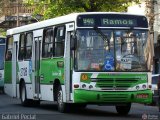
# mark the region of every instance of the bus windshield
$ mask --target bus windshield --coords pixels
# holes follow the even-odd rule
[[[0,45],[0,70],[3,70],[4,68],[4,59],[5,49],[5,45]]]
[[[76,33],[77,37],[77,43],[76,58],[76,62],[75,69],[78,71],[148,71],[147,69],[147,65],[145,55],[145,51],[147,48],[147,44],[146,46],[148,34],[147,30],[117,30],[97,29],[99,30],[91,29],[78,29]]]

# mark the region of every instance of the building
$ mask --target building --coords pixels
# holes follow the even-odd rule
[[[24,1],[22,0],[17,0],[9,1],[11,0],[6,1],[8,0],[4,0],[0,3],[2,4],[0,18],[0,28],[2,28],[6,30],[10,28],[11,28],[24,25],[27,24],[37,22],[42,18],[42,15],[38,15],[34,16],[32,15],[34,11],[37,8],[34,6],[28,6],[22,2]]]

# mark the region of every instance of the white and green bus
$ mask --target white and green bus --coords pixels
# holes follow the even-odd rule
[[[115,106],[118,113],[127,115],[131,107],[131,103],[142,103],[147,104],[152,102],[152,93],[150,89],[149,83],[151,80],[151,71],[149,63],[151,56],[150,51],[148,47],[151,43],[148,37],[148,23],[145,16],[123,13],[101,12],[91,12],[87,13],[75,13],[47,20],[24,26],[11,29],[7,31],[7,42],[5,58],[5,92],[13,97],[17,97],[21,99],[22,105],[27,106],[33,104],[38,104],[42,101],[50,101],[57,102],[59,112],[69,112],[71,105],[84,107],[88,104],[107,105],[111,105]]]
[[[4,63],[5,49],[5,44],[6,38],[2,36],[0,36],[0,92],[3,93],[4,87]]]

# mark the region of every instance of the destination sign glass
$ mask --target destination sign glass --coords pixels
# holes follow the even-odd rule
[[[94,20],[96,19],[90,18],[83,18],[83,24],[86,26],[94,26],[95,25],[95,21]]]
[[[79,15],[77,19],[77,26],[80,27],[95,27],[93,26],[102,27],[135,27],[148,28],[148,23],[146,17],[142,16],[131,15],[119,14],[94,14],[96,15],[92,14],[89,14],[85,15]]]
[[[135,19],[117,19],[119,18],[115,19],[103,18],[101,20],[101,25],[104,26],[120,26],[124,27],[131,26],[137,26],[137,23]]]

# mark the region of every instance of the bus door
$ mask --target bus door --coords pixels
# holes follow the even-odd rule
[[[18,77],[17,68],[17,59],[18,47],[18,43],[20,35],[21,34],[18,34],[13,36],[14,39],[12,53],[12,83],[13,91],[12,89],[13,95],[13,97],[17,97],[18,96],[17,93],[17,84],[16,86],[17,82],[17,75]]]
[[[13,93],[13,97],[17,97],[17,84],[16,86],[17,82],[17,75],[18,77],[17,68],[17,56],[18,46],[18,42],[16,41],[14,41],[13,46],[13,55],[12,60],[13,58],[12,63],[12,79]]]
[[[40,72],[40,53],[41,43],[42,37],[34,37],[33,48],[33,55],[32,59],[33,57],[32,62],[33,65],[32,66],[32,70],[33,74],[32,77],[33,83],[32,81],[33,85],[33,89],[34,99],[39,99],[41,97],[40,94],[40,74],[39,76]]]
[[[72,64],[71,60],[73,60],[72,58],[72,54],[70,48],[70,40],[73,33],[74,27],[74,23],[68,23],[70,24],[66,24],[66,36],[67,36],[66,40],[66,44],[67,46],[65,48],[65,57],[64,55],[65,59],[64,62],[65,62],[64,66],[65,76],[65,88],[66,98],[66,102],[68,102],[72,101],[72,96],[71,98],[72,94],[72,80],[71,73],[72,75],[72,70],[71,65],[72,67],[71,62]]]
[[[0,89],[3,93],[4,83],[4,61],[5,47],[5,38],[1,37],[3,38],[0,38]]]

